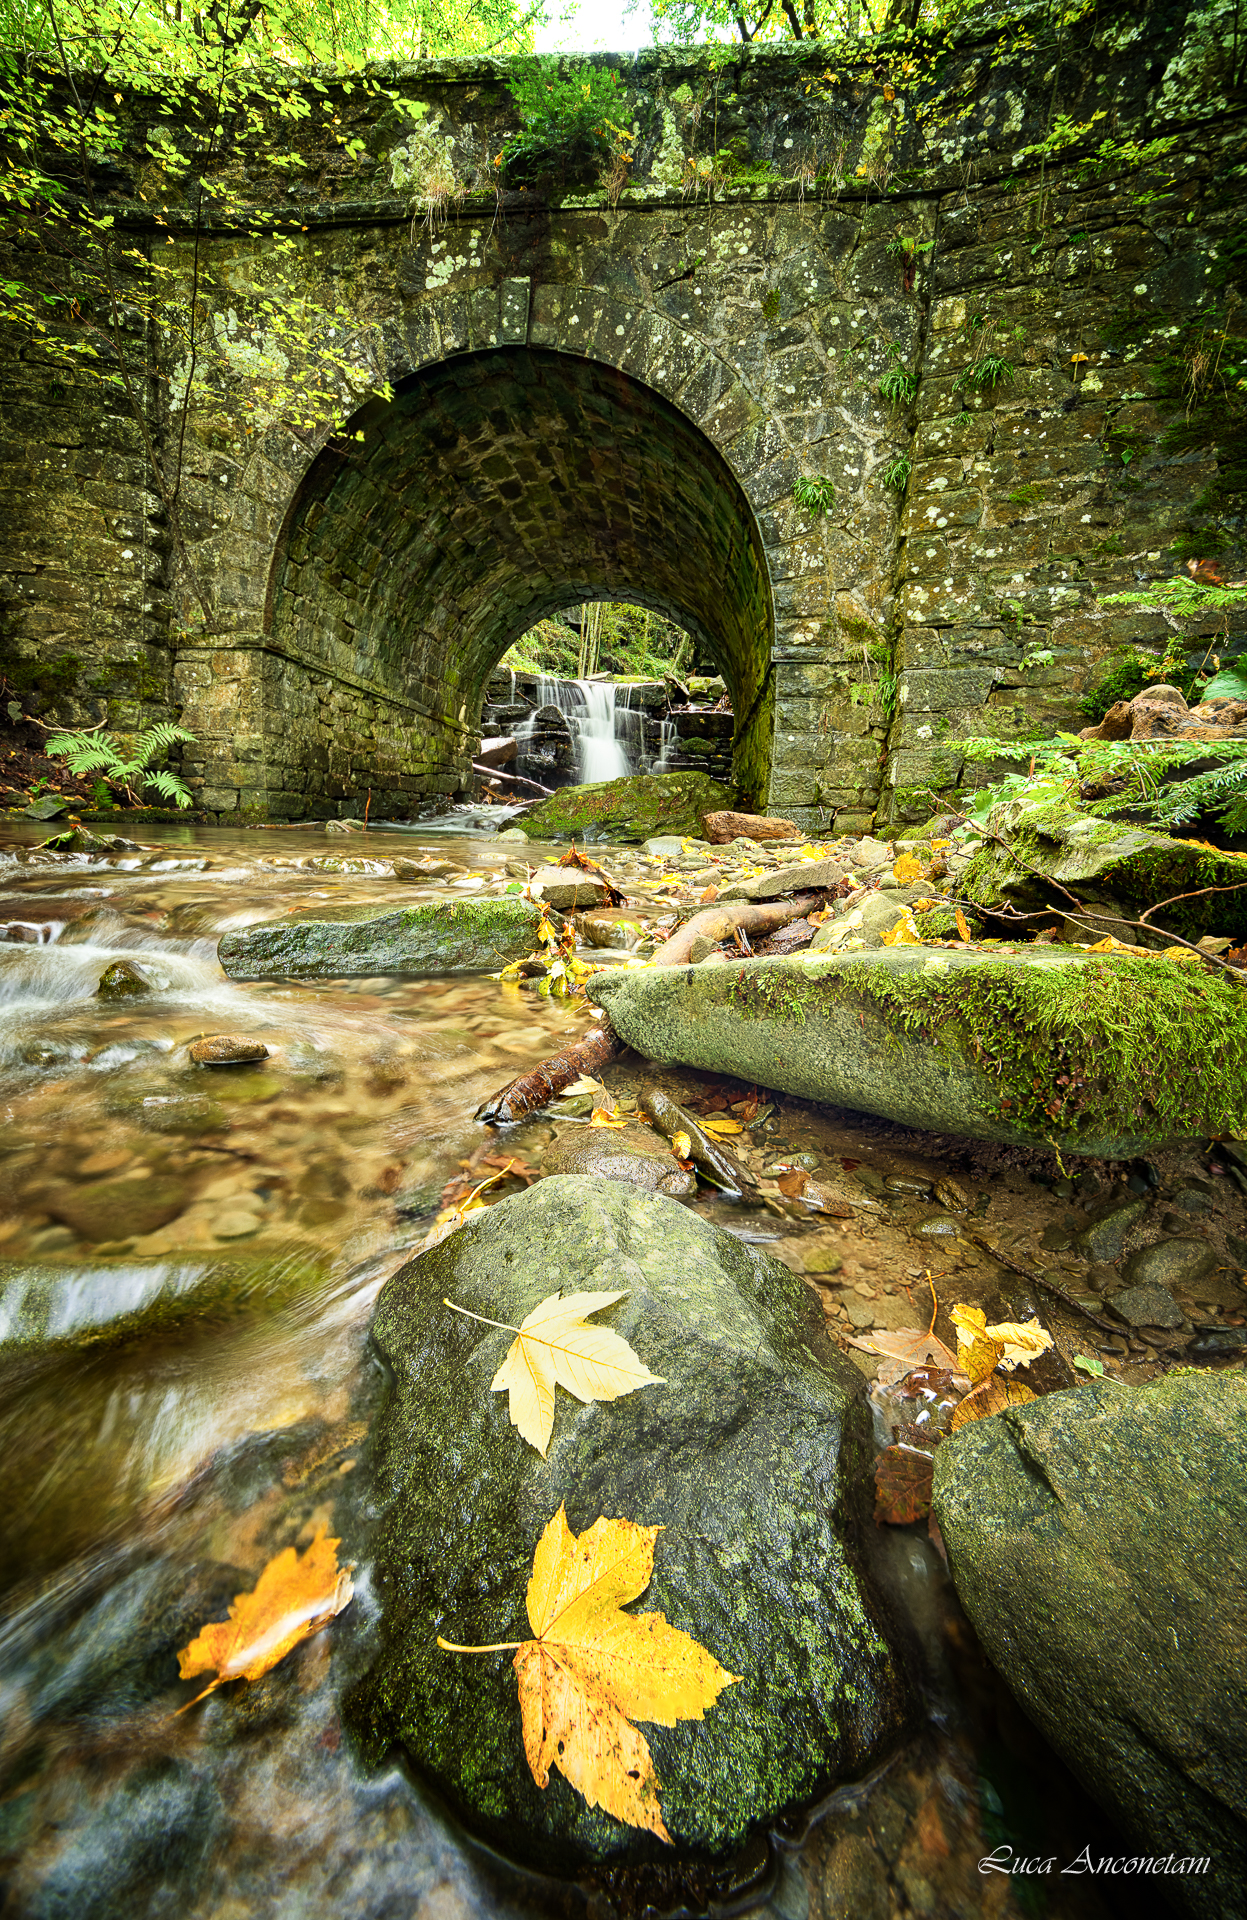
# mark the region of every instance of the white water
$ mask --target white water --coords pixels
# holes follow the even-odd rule
[[[626,706],[616,706],[617,687],[608,681],[568,681],[543,676],[539,678],[536,707],[553,706],[566,716],[576,755],[576,784],[586,784],[607,781],[628,775],[636,769],[626,747],[633,718]],[[522,754],[533,729],[531,720],[516,728],[516,738]]]

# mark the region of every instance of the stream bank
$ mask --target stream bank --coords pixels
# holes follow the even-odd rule
[[[143,827],[139,849],[58,858],[31,852],[37,828],[4,830],[4,1304],[38,1296],[49,1319],[8,1322],[2,1423],[12,1494],[5,1516],[3,1859],[14,1913],[124,1915],[177,1905],[185,1914],[390,1913],[396,1887],[419,1917],[610,1913],[627,1889],[579,1890],[536,1880],[482,1852],[409,1773],[362,1768],[341,1720],[340,1699],[370,1660],[379,1618],[365,1476],[384,1384],[366,1337],[380,1287],[421,1246],[440,1203],[513,1164],[488,1197],[516,1195],[592,1135],[592,1098],[574,1095],[499,1136],[471,1121],[494,1086],[584,1032],[576,1005],[479,975],[230,983],[215,961],[216,941],[289,907],[303,912],[500,895],[545,849],[454,830],[454,818],[415,830],[352,836]],[[734,1120],[761,1179],[789,1164],[875,1201],[838,1218],[782,1202],[759,1218],[703,1185],[689,1204],[701,1219],[749,1234],[804,1281],[848,1363],[872,1378],[879,1366],[849,1335],[928,1322],[931,1299],[980,1301],[991,1318],[1024,1318],[1042,1302],[964,1230],[978,1223],[1002,1250],[1075,1293],[1120,1272],[1168,1211],[1217,1248],[1215,1268],[1178,1288],[1183,1342],[1234,1335],[1245,1297],[1223,1251],[1247,1232],[1232,1161],[1194,1146],[1151,1154],[1145,1168],[1094,1161],[1063,1171],[1051,1153],[927,1134],[693,1070],[654,1070],[633,1057],[602,1075],[625,1114],[652,1081],[698,1111]],[[978,1859],[1002,1843],[1021,1853],[1129,1852],[1022,1717],[976,1644],[924,1528],[879,1530],[880,1576],[922,1650],[926,1727],[878,1776],[840,1790],[823,1820],[768,1850],[749,1897],[785,1920],[829,1920],[833,1913],[1023,1914],[1026,1886],[979,1874]],[[264,1680],[228,1688],[182,1717],[176,1650],[323,1521],[358,1568],[353,1606]],[[644,934],[724,875],[710,849],[629,850],[608,860],[638,897],[622,916]],[[1128,1328],[1108,1337],[1058,1312],[1053,1321],[1065,1365],[1087,1350],[1128,1382],[1159,1375],[1169,1350]],[[1148,1910],[1136,1883],[1122,1909],[1113,1888],[1068,1880],[1046,1889],[1057,1920]],[[217,1032],[261,1040],[270,1051],[255,1065],[197,1067],[189,1046]],[[122,960],[147,978],[147,990],[121,1002],[98,1001],[100,974]],[[971,1203],[968,1218],[938,1201],[950,1181]],[[1115,1248],[1098,1224],[1125,1211]]]

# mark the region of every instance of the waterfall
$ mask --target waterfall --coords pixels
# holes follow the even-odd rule
[[[539,677],[536,708],[553,707],[565,716],[576,752],[576,784],[597,783],[625,776],[636,770],[625,746],[629,736],[631,716],[626,707],[616,708],[616,686],[606,681],[569,681],[543,676]],[[531,719],[515,729],[521,753],[534,728]]]

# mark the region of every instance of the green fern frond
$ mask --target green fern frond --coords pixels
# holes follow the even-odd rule
[[[194,739],[193,735],[173,723],[158,723],[149,728],[134,741],[132,764],[138,769],[144,769],[156,754],[165,752],[176,742],[192,743]]]
[[[193,797],[188,789],[178,776],[168,772],[149,772],[144,774],[144,788],[151,788],[168,800],[172,800],[179,808],[187,808],[191,806]]]

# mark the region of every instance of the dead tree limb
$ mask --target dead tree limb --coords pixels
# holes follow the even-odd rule
[[[547,1058],[527,1073],[513,1080],[484,1102],[473,1117],[492,1125],[516,1121],[544,1107],[583,1074],[594,1074],[624,1051],[624,1044],[615,1033],[608,1019],[603,1018],[602,1023],[565,1051]]]
[[[729,939],[740,929],[750,936],[771,934],[807,913],[816,906],[821,895],[809,892],[792,900],[761,903],[742,901],[708,907],[684,924],[655,954],[653,964],[657,966],[672,966],[689,963],[693,942],[699,937],[705,937],[716,943]]]

